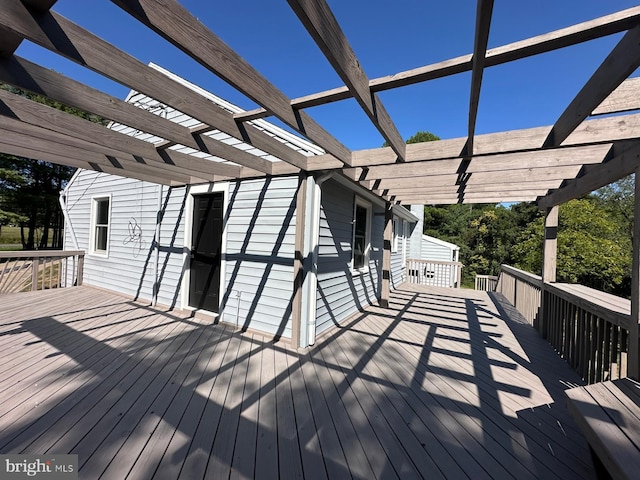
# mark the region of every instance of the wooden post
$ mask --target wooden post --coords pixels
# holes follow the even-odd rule
[[[84,258],[84,253],[78,255],[78,264],[77,269],[78,267],[77,276],[77,286],[81,286],[83,282],[83,278]]]
[[[640,378],[640,351],[638,339],[640,315],[640,166],[635,169],[635,187],[633,239],[632,274],[631,301],[631,315],[629,327],[629,346],[627,364],[627,372],[628,376],[637,380]]]
[[[380,303],[381,307],[386,308],[389,306],[390,290],[391,262],[391,248],[393,232],[392,229],[393,215],[392,206],[390,202],[385,203],[385,209],[383,241],[382,275],[382,287]]]
[[[539,321],[539,330],[545,338],[547,338],[546,325],[548,321],[544,318],[545,304],[545,285],[556,281],[557,263],[557,244],[558,212],[559,208],[557,205],[552,207],[547,208],[545,214],[544,233],[543,256],[542,281],[540,303],[540,307],[538,315]]]
[[[307,179],[308,174],[302,170],[299,175],[298,189],[296,195],[296,216],[295,233],[293,285],[292,315],[291,344],[294,349],[300,347],[300,335],[303,312],[302,292],[305,274],[304,269],[304,241],[306,218],[306,201]]]
[[[32,286],[31,290],[34,291],[38,290],[38,283],[39,263],[39,259],[38,257],[34,257],[32,263]]]

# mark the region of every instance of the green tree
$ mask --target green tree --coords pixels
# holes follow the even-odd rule
[[[631,261],[630,239],[618,219],[609,212],[598,198],[590,196],[582,199],[572,200],[560,206],[559,212],[557,278],[558,282],[577,283],[619,295],[629,295],[623,291],[628,278]],[[542,268],[543,218],[539,217],[523,230],[513,248],[516,267],[539,274]]]

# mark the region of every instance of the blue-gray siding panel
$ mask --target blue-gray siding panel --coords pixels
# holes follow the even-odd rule
[[[150,300],[152,296],[154,255],[153,240],[155,235],[157,202],[159,186],[151,183],[88,171],[80,171],[67,189],[67,205],[68,213],[79,248],[86,251],[84,274],[84,283],[110,289],[140,299]],[[185,194],[179,195],[174,191],[168,195],[169,189],[164,186],[163,193],[167,208],[160,241],[162,250],[160,257],[159,268],[162,278],[158,301],[163,304],[171,305],[178,299],[177,290],[181,273],[183,233],[179,225],[176,230],[176,214],[179,210]],[[107,258],[89,254],[91,199],[95,197],[111,195],[111,215],[109,229],[109,253]],[[70,231],[65,237],[65,248],[73,249]],[[178,246],[179,253],[173,253],[171,242]]]
[[[291,335],[291,299],[293,291],[293,262],[295,238],[295,192],[297,188],[297,177],[244,181],[231,186],[229,196],[229,211],[227,223],[226,279],[227,289],[223,299],[222,320],[286,337]],[[238,294],[240,294],[240,304],[238,313]]]
[[[380,287],[380,272],[382,256],[382,235],[384,220],[384,212],[378,207],[373,207],[371,234],[372,247],[369,262],[369,272],[354,274],[350,272],[354,192],[333,181],[327,181],[322,187],[318,257],[318,278],[316,316],[317,320],[316,330],[318,334],[335,324],[339,323],[355,312],[377,301],[379,297]]]
[[[223,320],[235,323],[238,312],[237,292],[240,292],[239,318],[241,324],[251,328],[284,336],[290,336],[293,259],[295,236],[295,193],[297,186],[297,177],[264,179],[231,183],[229,191],[229,208],[227,216],[226,273],[226,287],[221,310]],[[85,262],[85,282],[145,300],[152,298],[154,253],[152,249],[156,226],[157,185],[130,179],[88,171],[81,171],[66,190],[69,215],[80,248],[88,252],[91,205],[91,197],[112,195],[109,258],[87,255]],[[184,231],[187,212],[186,208],[187,188],[163,188],[163,213],[160,238],[158,303],[166,305],[180,306],[182,279],[188,272],[188,264],[184,264]],[[73,249],[69,233],[65,241],[65,248]]]

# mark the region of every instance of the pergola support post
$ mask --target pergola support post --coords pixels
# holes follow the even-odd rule
[[[559,205],[554,206],[546,209],[545,213],[544,232],[543,258],[541,294],[540,300],[539,321],[538,330],[542,333],[543,337],[547,338],[547,319],[545,317],[545,298],[546,284],[555,282],[557,269],[557,241],[558,217]]]
[[[640,350],[638,338],[639,331],[640,311],[640,166],[635,169],[635,185],[633,239],[632,274],[631,299],[631,314],[629,326],[629,344],[627,370],[627,376],[638,380],[640,377]]]
[[[385,308],[389,308],[390,290],[391,266],[391,248],[393,232],[393,215],[392,204],[389,202],[385,202],[385,209],[383,239],[382,277],[382,288],[380,302],[381,307]]]
[[[293,287],[292,312],[291,339],[291,344],[293,348],[299,348],[301,345],[301,330],[303,326],[303,288],[305,277],[305,243],[306,219],[306,198],[307,182],[308,172],[301,171],[299,175],[298,188],[296,194],[295,242],[294,249],[294,269],[293,274],[294,278]]]

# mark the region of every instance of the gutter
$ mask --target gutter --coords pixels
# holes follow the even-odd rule
[[[73,246],[76,251],[80,250],[73,226],[69,218],[68,209],[66,201],[66,189],[60,192],[59,197],[59,202],[63,215],[65,221],[65,225],[63,233],[64,234],[63,245],[68,233],[70,236]]]

